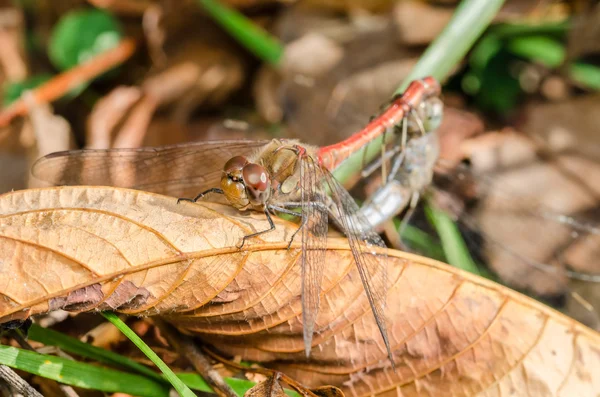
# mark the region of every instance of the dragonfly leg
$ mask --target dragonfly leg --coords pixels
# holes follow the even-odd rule
[[[178,204],[182,201],[192,202],[194,203],[198,201],[198,200],[202,198],[209,193],[224,194],[223,190],[219,188],[211,188],[199,194],[195,197],[193,199],[189,198],[178,198],[177,203]]]
[[[406,156],[406,151],[402,150],[396,158],[394,159],[387,181],[388,182],[395,179],[396,175],[399,171],[402,164],[403,163]]]
[[[423,122],[417,112],[413,109],[411,109],[411,114],[414,118],[419,128],[419,130],[421,134],[421,136],[424,136],[426,133]]]
[[[400,236],[399,241],[399,245],[404,251],[408,249],[402,241],[402,236],[407,226],[415,211],[420,198],[420,193],[415,191],[412,195],[408,209],[406,213],[401,222],[398,234]]]
[[[387,150],[383,156],[378,158],[374,160],[366,166],[364,168],[361,172],[361,178],[365,178],[369,176],[382,166],[383,161],[389,160],[398,154],[402,152],[401,147],[397,146],[388,150]],[[389,176],[387,180],[391,179]]]
[[[299,217],[301,217],[301,222],[296,230],[292,235],[289,241],[287,249],[289,250],[294,239],[298,232],[307,224],[308,218],[303,214],[289,210],[285,207],[299,208],[302,204],[299,202],[286,202],[280,204],[283,206],[270,206],[270,210],[271,209],[287,214]],[[307,204],[310,206],[319,207],[325,212],[329,213],[329,219],[331,219],[335,225],[339,230],[343,230],[343,229],[340,223],[333,215],[333,212],[328,208],[326,204],[318,202],[312,202]]]
[[[306,225],[307,219],[303,214],[285,208],[285,206],[295,208],[300,207],[301,203],[290,202],[288,203],[283,203],[284,206],[278,206],[270,205],[269,209],[289,215],[295,216],[297,217],[301,217],[301,222],[298,228],[294,232],[291,237],[288,243],[287,249],[289,250],[292,244],[297,233]]]
[[[270,225],[269,229],[267,229],[254,233],[247,235],[243,237],[241,245],[240,245],[236,248],[241,249],[242,249],[247,239],[269,232],[275,229],[275,225],[268,211],[268,209],[265,209],[264,214],[265,214]]]

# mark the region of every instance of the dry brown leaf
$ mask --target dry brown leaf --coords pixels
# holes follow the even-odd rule
[[[333,386],[323,386],[311,390],[313,393],[320,397],[344,397],[344,395],[342,391],[338,388]]]
[[[100,99],[94,106],[87,120],[87,148],[92,149],[106,149],[112,146],[114,130],[119,122],[124,118],[127,112],[135,103],[139,101],[142,95],[142,91],[139,87],[119,86]]]
[[[336,14],[328,14],[306,7],[302,3],[285,11],[278,20],[276,32],[286,46],[285,61],[279,78],[265,70],[256,82],[255,95],[259,110],[267,120],[275,121],[284,115],[290,127],[289,135],[321,146],[338,142],[363,127],[371,115],[379,111],[382,104],[392,96],[394,89],[408,73],[416,61],[418,52],[399,44],[395,38],[395,28],[389,15],[355,15],[351,18],[343,18]],[[322,52],[330,52],[329,57],[322,56],[314,62],[313,49],[317,44]]]
[[[399,40],[408,45],[426,45],[435,39],[442,31],[451,18],[454,12],[454,8],[442,7],[420,1],[411,0],[398,2],[393,11],[394,21],[398,31]]]
[[[27,158],[27,148],[25,148],[20,140],[19,134],[15,133],[11,133],[12,128],[7,128],[8,132],[4,138],[0,135],[0,170],[5,171],[0,173],[0,193],[6,192],[15,189],[22,189],[26,187],[27,177],[29,173],[30,165]],[[11,170],[7,173],[5,170]]]
[[[573,25],[569,32],[566,63],[590,55],[600,53],[600,23],[600,4],[589,2],[585,2],[578,15],[575,15],[573,19]]]
[[[153,2],[150,0],[88,0],[89,3],[96,7],[106,9],[115,14],[120,15],[137,16],[143,14],[147,9],[153,5]]]
[[[0,322],[61,308],[73,311],[112,309],[132,315],[160,315],[186,332],[194,333],[226,355],[264,362],[311,387],[329,384],[338,386],[348,395],[456,396],[469,395],[544,395],[591,396],[600,393],[600,335],[545,306],[497,284],[419,256],[388,250],[388,275],[394,283],[388,294],[387,319],[397,372],[392,371],[345,239],[329,239],[322,301],[310,360],[304,356],[300,307],[299,245],[286,250],[287,242],[296,225],[277,219],[277,229],[249,242],[242,252],[235,247],[244,235],[268,226],[261,213],[242,214],[230,207],[207,203],[177,205],[174,198],[132,190],[97,187],[63,187],[12,192],[0,196],[0,295]]]
[[[319,9],[332,9],[338,11],[358,12],[362,11],[379,12],[387,10],[393,5],[394,1],[392,0],[305,0],[302,5]]]
[[[462,143],[461,151],[471,162],[473,172],[478,176],[479,203],[474,214],[480,231],[487,237],[484,252],[490,266],[504,280],[517,288],[526,288],[541,296],[549,296],[561,294],[567,286],[576,291],[595,309],[586,313],[570,304],[568,314],[598,327],[596,318],[590,318],[600,307],[596,282],[588,286],[574,284],[569,278],[596,280],[600,270],[597,226],[600,219],[598,208],[600,172],[600,165],[593,156],[585,156],[578,152],[580,144],[582,150],[591,153],[598,147],[590,133],[581,130],[572,137],[564,127],[567,123],[558,123],[553,130],[547,132],[546,139],[537,139],[546,146],[538,145],[526,136],[508,131],[485,134]],[[539,269],[515,258],[515,251],[532,263],[549,264]],[[552,120],[556,119],[548,113],[551,108],[563,114],[559,107],[549,106],[543,113]],[[561,217],[565,217],[585,227],[576,227]],[[588,123],[587,117],[582,117],[579,126]],[[540,209],[546,210],[546,214],[532,215]],[[574,271],[580,274],[567,273]]]
[[[244,394],[244,397],[286,397],[284,390],[279,381],[273,376],[272,376],[261,382],[258,383]]]
[[[0,9],[0,48],[2,48],[0,55],[0,80],[2,83],[9,82],[20,81],[26,78],[28,74],[28,67],[25,52],[24,16],[20,9],[9,7],[4,7]]]
[[[598,127],[600,123],[600,114],[597,110],[600,103],[600,95],[596,94],[571,98],[570,100],[553,103],[532,103],[526,108],[525,113],[527,117],[526,121],[522,128],[524,132],[531,136],[549,150],[553,152],[559,152],[565,150],[575,150],[593,159],[600,159],[600,139],[598,133]]]

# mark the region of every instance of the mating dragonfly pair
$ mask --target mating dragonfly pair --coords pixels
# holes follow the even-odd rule
[[[302,250],[302,314],[306,354],[310,353],[316,318],[318,313],[326,251],[328,224],[330,220],[346,234],[368,299],[392,363],[392,353],[388,340],[384,310],[388,284],[386,276],[386,256],[376,249],[386,245],[347,191],[333,178],[331,171],[378,136],[398,134],[400,153],[410,144],[412,135],[417,131],[425,131],[422,120],[432,120],[439,124],[441,118],[440,85],[435,79],[429,77],[412,82],[403,95],[396,98],[360,132],[337,144],[319,148],[305,145],[293,140],[275,139],[271,141],[213,141],[152,148],[70,151],[50,154],[34,164],[33,175],[57,185],[109,185],[132,188],[180,197],[179,201],[196,201],[208,194],[222,194],[230,205],[240,210],[263,211],[271,227],[246,236],[240,241],[240,250],[251,238],[275,229],[271,214],[285,214],[298,217],[301,223],[289,243],[300,233]],[[396,161],[392,175],[403,175],[404,161]],[[417,124],[406,122],[411,114]]]

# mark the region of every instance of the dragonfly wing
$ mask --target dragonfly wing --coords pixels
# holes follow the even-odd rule
[[[378,248],[386,247],[380,236],[372,229],[368,220],[359,211],[359,207],[349,193],[335,179],[328,170],[322,169],[326,185],[332,200],[331,216],[342,226],[347,237],[367,296],[376,321],[386,347],[389,358],[393,366],[393,360],[387,332],[385,313],[386,296],[389,287],[386,268],[386,255],[376,250]]]
[[[456,193],[444,189],[471,180],[475,185],[477,202],[474,207],[454,215],[470,250],[478,260],[490,266],[505,282],[513,287],[532,291],[537,295],[549,297],[570,293],[568,278],[591,282],[599,282],[600,226],[593,219],[600,220],[600,214],[594,204],[593,194],[576,211],[561,211],[548,205],[549,202],[561,202],[571,207],[575,201],[571,198],[579,195],[586,198],[586,187],[577,187],[578,183],[571,181],[563,186],[559,181],[558,175],[542,163],[532,163],[513,172],[528,173],[524,175],[530,189],[513,184],[501,174],[495,176],[474,174],[466,167],[446,171],[436,177],[436,186],[429,189],[435,199],[434,204],[445,209],[452,203],[461,202]],[[579,320],[589,316],[589,309]],[[551,200],[550,195],[554,195],[560,200]],[[560,197],[568,192],[569,196]],[[544,186],[552,187],[548,191]]]
[[[597,210],[597,195],[579,181],[570,180],[547,164],[535,162],[519,169],[494,176],[473,174],[468,168],[462,166],[452,172],[445,173],[442,180],[437,180],[443,186],[457,186],[459,181],[472,180],[475,184],[478,200],[473,212],[460,215],[460,221],[471,229],[475,229],[481,232],[483,238],[498,252],[498,256],[507,256],[506,261],[518,260],[524,269],[535,267],[546,272],[557,271],[554,267],[564,268],[566,264],[573,264],[580,269],[587,267],[582,263],[575,265],[575,254],[569,254],[576,246],[593,245],[597,253],[600,246],[600,228],[594,220],[598,220],[600,215]],[[593,263],[588,263],[587,269],[599,269],[600,265],[595,255],[589,255]],[[527,187],[512,183],[516,176],[528,182]],[[436,188],[437,194],[441,196],[451,194]],[[561,205],[561,210],[554,203]]]
[[[328,210],[323,201],[324,195],[320,168],[310,156],[305,156],[301,162],[300,175],[302,226],[302,254],[301,258],[302,270],[302,287],[303,329],[306,355],[310,354],[315,324],[319,309],[321,289],[325,264],[328,226]]]
[[[198,142],[176,145],[130,149],[84,150],[77,150],[53,153],[38,160],[33,166],[32,173],[36,177],[56,185],[95,185],[131,188],[179,197],[192,197],[202,191],[219,185],[223,164],[233,155],[249,155],[269,141],[232,140],[234,141],[216,141]]]

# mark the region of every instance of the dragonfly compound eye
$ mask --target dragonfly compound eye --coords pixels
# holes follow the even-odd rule
[[[236,181],[227,175],[223,175],[221,179],[221,188],[228,202],[234,207],[238,209],[246,209],[250,202],[247,195],[244,183],[240,181]]]
[[[239,172],[243,171],[242,170],[249,162],[247,158],[243,156],[235,156],[228,160],[225,165],[224,164],[223,171],[227,174],[233,174]]]
[[[250,163],[243,167],[242,174],[243,180],[250,197],[250,200],[255,204],[263,204],[267,199],[270,187],[270,178],[265,168],[255,163]]]

